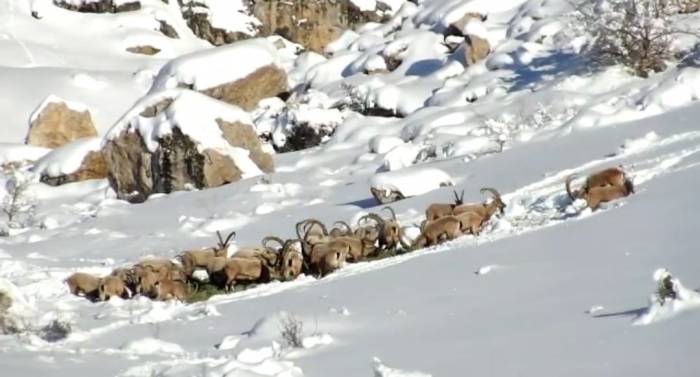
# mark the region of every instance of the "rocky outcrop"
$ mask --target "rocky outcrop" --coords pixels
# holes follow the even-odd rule
[[[475,35],[466,35],[465,38],[465,60],[467,65],[472,65],[488,56],[490,52],[491,47],[488,40]]]
[[[72,173],[53,176],[46,173],[41,174],[40,181],[49,185],[56,186],[69,183],[95,179],[102,179],[107,178],[107,169],[105,160],[101,151],[91,151],[84,157],[78,170]]]
[[[93,124],[89,111],[80,111],[72,109],[65,103],[57,99],[49,99],[47,103],[41,107],[38,115],[32,116],[30,127],[26,140],[26,144],[49,148],[56,148],[75,140],[82,138],[97,136],[97,132]]]
[[[156,146],[149,149],[145,140],[154,135],[141,135],[138,128],[126,128],[117,135],[108,138],[103,152],[107,163],[108,178],[112,187],[120,198],[134,202],[142,202],[155,193],[169,193],[174,191],[215,187],[240,180],[250,168],[251,163],[263,172],[272,172],[274,168],[272,157],[263,152],[255,131],[252,126],[241,121],[232,121],[228,122],[218,118],[214,122],[216,128],[208,130],[206,134],[219,133],[227,147],[205,145],[184,132],[189,127],[172,123],[170,132],[156,140]],[[146,108],[139,116],[145,118],[154,118],[172,106],[177,106],[177,100],[166,99]]]
[[[120,3],[116,3],[112,0],[87,1],[75,2],[57,0],[53,1],[56,6],[69,10],[86,13],[118,13],[138,10],[141,9],[141,5],[140,1],[133,1]]]
[[[486,20],[487,16],[474,12],[467,12],[458,20],[452,23],[444,30],[443,35],[447,37],[448,36],[464,36],[469,33],[465,30],[467,25],[471,20],[476,20],[482,22]]]
[[[156,54],[161,51],[161,50],[155,47],[148,45],[142,45],[144,46],[139,46],[129,47],[125,50],[128,52],[136,54],[148,55],[151,56]]]
[[[246,77],[233,82],[224,84],[208,89],[201,92],[211,97],[240,107],[247,111],[252,110],[262,98],[274,97],[288,90],[286,73],[280,68],[273,65],[268,65],[258,69]]]
[[[326,45],[340,36],[344,30],[351,29],[368,22],[380,22],[388,18],[388,5],[377,1],[377,10],[371,11],[362,11],[350,0],[291,1],[281,0],[251,1],[252,14],[263,23],[259,31],[260,35],[267,36],[275,34],[302,45],[308,49],[317,52],[322,53]]]

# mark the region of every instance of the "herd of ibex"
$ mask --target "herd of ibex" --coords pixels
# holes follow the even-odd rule
[[[376,257],[385,251],[395,252],[400,250],[406,252],[454,239],[465,234],[479,235],[483,227],[494,215],[503,214],[506,206],[498,192],[492,188],[482,188],[481,192],[490,194],[490,200],[480,203],[463,203],[464,191],[459,196],[455,190],[455,203],[437,203],[429,205],[425,212],[425,219],[420,226],[420,235],[411,243],[406,242],[403,232],[392,207],[384,207],[389,213],[389,219],[372,212],[360,217],[354,229],[347,222],[337,221],[329,231],[323,223],[315,219],[306,219],[296,224],[296,238],[286,240],[273,236],[263,238],[260,246],[239,248],[232,256],[228,257],[228,248],[236,233],[232,232],[224,237],[217,231],[218,243],[216,247],[183,252],[179,257],[180,264],[167,259],[154,258],[143,260],[130,267],[117,268],[108,276],[100,278],[84,273],[75,273],[65,280],[71,293],[102,301],[114,296],[126,298],[139,294],[158,300],[185,300],[188,290],[188,282],[192,281],[196,270],[206,270],[210,283],[230,292],[237,283],[250,282],[262,283],[274,280],[293,280],[302,273],[322,277],[340,268],[347,262],[357,262]],[[634,187],[621,168],[609,168],[590,175],[580,189],[572,191],[571,182],[573,175],[566,178],[565,185],[567,194],[572,200],[583,199],[592,210],[596,210],[599,205],[634,193]]]

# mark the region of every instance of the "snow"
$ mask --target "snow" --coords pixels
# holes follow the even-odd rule
[[[189,32],[176,1],[142,0],[142,10],[114,15],[88,15],[56,8],[51,1],[21,2],[0,0],[0,111],[5,122],[0,137],[0,159],[37,161],[49,151],[21,145],[31,114],[50,94],[86,105],[101,137],[115,137],[120,131],[142,132],[150,149],[154,140],[180,126],[203,147],[224,148],[215,118],[254,124],[260,134],[286,128],[280,113],[333,129],[327,143],[307,150],[274,155],[277,173],[212,189],[161,195],[135,206],[116,199],[106,179],[52,187],[33,182],[31,190],[37,202],[33,226],[0,238],[0,288],[15,297],[14,316],[31,330],[57,318],[71,322],[72,334],[54,345],[33,334],[0,337],[2,372],[14,376],[234,376],[390,376],[517,375],[538,376],[645,375],[697,376],[693,351],[700,346],[698,306],[697,191],[700,163],[698,69],[692,64],[669,61],[669,68],[644,80],[617,66],[591,71],[580,53],[590,40],[564,0],[429,0],[399,4],[386,24],[369,24],[345,34],[328,49],[328,57],[285,49],[270,54],[271,41],[254,40],[240,59],[236,45],[215,49]],[[267,234],[291,239],[298,220],[313,216],[327,224],[381,210],[368,191],[374,185],[401,191],[407,198],[392,204],[408,238],[415,238],[426,206],[452,200],[452,190],[465,191],[465,202],[483,202],[480,187],[497,187],[507,205],[504,215],[491,219],[479,237],[467,235],[446,243],[381,260],[350,264],[320,280],[305,275],[291,282],[276,282],[192,304],[153,302],[144,297],[96,303],[69,294],[62,279],[79,270],[101,276],[150,254],[172,259],[184,250],[214,246],[216,230],[236,230],[238,238],[230,250],[258,243]],[[176,85],[180,82],[204,87],[226,81],[267,60],[247,57],[252,50],[280,62],[296,91],[287,104],[275,98],[249,114]],[[622,165],[635,184],[636,193],[591,211],[568,199],[563,187],[564,177]],[[489,16],[480,26],[494,49],[485,61],[466,68],[460,47],[451,53],[443,44],[442,30],[470,10]],[[283,311],[303,320],[305,348],[288,348],[281,337],[276,315]],[[335,106],[346,97],[349,84],[365,105],[387,107],[396,117],[369,116]],[[651,295],[664,273],[649,279],[663,265],[671,275],[678,298],[661,303]],[[125,45],[143,41],[164,49],[154,58],[124,53]],[[139,117],[143,109],[165,98],[174,99],[172,107],[154,119]],[[392,72],[363,73],[391,56],[403,62]],[[165,19],[180,33],[180,40],[159,36],[157,19]],[[697,27],[699,14],[679,15],[685,24]],[[8,174],[0,172],[0,197],[5,198]],[[235,17],[210,7],[209,16]],[[691,47],[697,39],[688,34],[681,43]],[[30,17],[38,9],[41,21]]]
[[[259,69],[266,66],[278,64],[278,58],[276,54],[276,48],[268,40],[260,38],[241,41],[214,49],[197,52],[174,59],[162,67],[155,79],[149,93],[155,93],[165,90],[179,87],[183,84],[190,85],[196,90],[204,90],[242,79]],[[235,68],[230,67],[232,60],[236,62]]]
[[[230,157],[241,171],[244,178],[260,175],[263,173],[250,158],[248,150],[231,146],[224,137],[217,121],[218,119],[228,122],[240,122],[244,124],[252,124],[249,115],[238,107],[216,100],[197,92],[184,89],[172,89],[146,96],[130,110],[115,124],[106,137],[110,140],[114,139],[124,132],[138,132],[149,150],[153,153],[158,147],[158,140],[163,137],[172,133],[173,126],[179,128],[182,133],[188,136],[197,143],[200,150],[213,149]],[[165,111],[152,118],[144,117],[140,115],[147,107],[152,106],[166,99],[171,99],[172,102]]]
[[[40,159],[35,163],[32,170],[38,174],[45,174],[51,177],[56,177],[73,173],[80,168],[84,158],[91,152],[99,152],[101,149],[102,139],[98,137],[93,138],[87,138],[79,139],[57,148]]]

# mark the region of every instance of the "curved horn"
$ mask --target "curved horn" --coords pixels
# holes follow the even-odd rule
[[[365,219],[371,219],[377,222],[377,226],[381,229],[383,229],[385,222],[381,217],[374,213],[370,213],[368,214],[363,216],[358,219],[358,225]]]
[[[383,207],[382,210],[388,210],[390,212],[393,221],[397,222],[397,217],[395,212],[392,207],[387,206],[385,207]]]
[[[572,175],[567,176],[565,180],[565,185],[567,193],[569,197],[572,201],[577,199],[578,193],[576,193],[572,192],[570,187],[571,183],[571,181],[575,176],[575,174],[570,174]]]
[[[497,190],[494,189],[489,187],[485,187],[480,190],[480,193],[482,193],[482,194],[486,192],[490,193],[494,199],[502,200],[501,199],[501,197]]]
[[[217,230],[217,234],[219,238],[220,242],[220,248],[223,249],[228,247],[230,243],[232,238],[235,238],[236,234],[236,233],[237,232],[233,231],[227,235],[227,236],[223,242],[221,242],[221,236],[219,232]]]
[[[302,240],[303,238],[301,235],[301,230],[302,226],[306,223],[306,220],[303,220],[295,224],[296,233],[299,240]]]
[[[426,219],[422,221],[420,225],[420,229],[421,233],[424,233],[425,227],[428,222],[428,220]]]
[[[277,251],[277,249],[272,248],[267,245],[270,241],[272,241],[277,242],[280,246],[284,247],[285,243],[281,238],[274,236],[265,236],[261,241],[262,246],[267,249],[271,249]]]
[[[328,236],[328,232],[327,229],[323,223],[316,219],[311,218],[304,221],[304,226],[305,224],[304,231],[304,238],[306,238],[306,236],[311,227],[307,228],[306,227],[307,224],[311,224],[311,225],[315,224],[320,226],[322,230],[322,232],[324,236]]]
[[[344,234],[348,235],[352,233],[352,229],[350,225],[347,222],[343,221],[337,221],[332,225],[334,226],[337,224],[341,225],[346,228],[346,233]]]

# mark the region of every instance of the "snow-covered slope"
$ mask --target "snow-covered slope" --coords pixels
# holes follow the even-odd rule
[[[292,82],[305,89],[290,100],[297,117],[333,112],[332,120],[339,123],[329,142],[317,148],[275,156],[276,173],[207,190],[158,195],[137,206],[116,199],[105,179],[52,187],[36,183],[29,188],[36,201],[35,225],[0,239],[0,289],[14,297],[13,315],[29,327],[40,327],[58,318],[73,327],[67,339],[50,343],[33,334],[0,337],[0,369],[12,376],[303,376],[512,376],[597,376],[646,375],[697,376],[698,367],[693,356],[700,342],[693,334],[700,330],[697,238],[700,178],[699,71],[693,64],[675,65],[647,79],[635,78],[620,67],[588,72],[579,53],[583,40],[567,1],[487,1],[425,0],[417,5],[407,1],[387,25],[368,25],[342,37],[328,49],[329,58],[307,54],[283,57]],[[392,204],[403,226],[419,224],[429,203],[452,201],[452,190],[464,190],[466,201],[481,201],[480,187],[497,187],[507,205],[503,216],[493,221],[479,237],[465,236],[445,244],[378,261],[350,264],[320,281],[306,275],[290,282],[269,284],[191,304],[155,302],[142,298],[95,303],[70,295],[63,279],[75,271],[103,274],[147,255],[174,257],[185,249],[214,245],[216,230],[237,230],[236,246],[256,245],[264,235],[294,237],[294,223],[305,218],[354,221],[363,213],[380,210],[369,191],[370,184],[391,186],[416,196]],[[6,120],[0,143],[18,143],[26,135],[28,117],[43,99],[53,94],[85,104],[93,112],[101,137],[145,94],[166,59],[207,47],[194,37],[164,42],[164,57],[131,56],[115,49],[125,36],[110,32],[109,22],[124,22],[124,33],[140,33],[141,23],[127,24],[125,20],[146,15],[149,9],[172,10],[175,5],[144,1],[144,10],[132,14],[92,15],[72,13],[43,3],[41,23],[31,16],[30,6],[0,0],[0,31],[9,37],[0,41],[0,112]],[[593,212],[566,197],[564,177],[622,164],[635,185],[636,193]],[[465,68],[460,47],[451,54],[442,43],[442,30],[469,10],[489,14],[482,26],[493,50],[484,61]],[[683,302],[660,308],[648,302],[656,287],[655,270],[665,268],[684,283]],[[279,321],[291,315],[304,322],[304,347],[288,349],[281,340]],[[379,106],[405,117],[368,117],[332,105],[350,95],[367,107]],[[1,162],[42,157],[48,150],[0,144]],[[385,54],[399,54],[403,63],[393,72],[365,74]],[[250,114],[260,129],[279,120],[270,107]],[[102,35],[105,42],[93,47],[86,40]],[[2,197],[9,176],[0,175]],[[454,187],[440,187],[438,180],[449,180]],[[89,39],[85,32],[90,24],[96,30]],[[172,21],[185,34],[181,19]],[[56,165],[57,154],[44,160]]]

